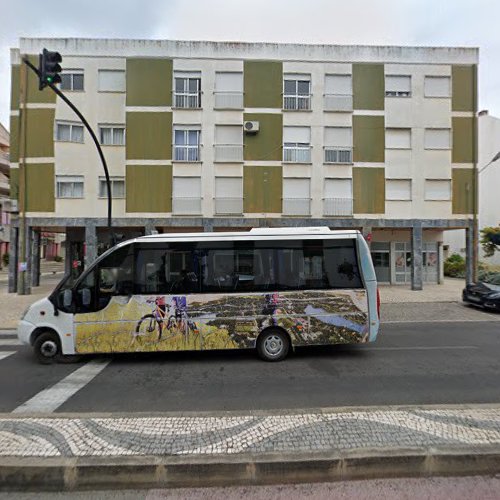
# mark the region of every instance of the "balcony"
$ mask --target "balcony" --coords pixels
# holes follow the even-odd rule
[[[238,215],[243,213],[243,198],[215,198],[215,213],[218,215]]]
[[[353,110],[353,99],[352,95],[348,94],[324,94],[324,111],[330,111],[349,112]]]
[[[200,145],[174,145],[174,161],[185,162],[196,162],[201,161],[200,149]]]
[[[201,109],[201,93],[197,92],[193,93],[180,93],[174,92],[174,107],[182,109]]]
[[[308,198],[283,198],[283,215],[292,216],[310,216],[310,208],[311,200]]]
[[[283,162],[292,163],[311,163],[311,145],[305,145],[289,146],[285,145],[283,148]]]
[[[178,197],[176,198],[172,198],[172,213],[176,215],[201,215],[201,201],[202,201],[200,197]]]
[[[243,145],[239,144],[218,144],[214,146],[215,158],[214,162],[243,162]]]
[[[9,153],[2,151],[0,151],[0,173],[2,173],[6,175],[9,175],[10,165],[10,157]]]
[[[324,148],[324,162],[334,164],[352,164],[352,148],[337,146],[329,146]]]
[[[218,91],[214,92],[215,100],[214,108],[217,109],[237,109],[235,110],[243,109],[244,105],[243,100],[243,92]]]
[[[352,198],[325,198],[323,201],[323,210],[324,216],[348,216],[352,215]]]
[[[307,111],[311,109],[311,95],[305,95],[302,96],[298,95],[284,95],[284,101],[283,106],[285,110]]]

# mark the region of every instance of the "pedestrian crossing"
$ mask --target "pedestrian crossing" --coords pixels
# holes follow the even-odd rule
[[[0,330],[0,360],[6,359],[17,352],[15,350],[8,349],[22,345],[20,341],[18,340],[17,336],[17,332],[14,330]]]

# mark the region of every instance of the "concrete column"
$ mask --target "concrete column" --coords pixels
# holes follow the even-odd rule
[[[157,234],[157,231],[155,226],[151,221],[147,221],[144,228],[145,232],[145,235],[148,235]]]
[[[213,220],[211,219],[204,219],[203,222],[203,228],[204,232],[213,232]]]
[[[26,250],[26,260],[27,268],[25,276],[25,294],[31,294],[32,280],[32,261],[34,233],[32,226],[27,225],[26,228],[25,246]]]
[[[421,225],[417,225],[412,228],[411,243],[412,250],[411,281],[411,290],[422,290],[423,286],[423,271],[422,267],[423,259],[422,253],[423,247],[423,238]]]
[[[19,242],[19,233],[17,228],[12,225],[11,224],[10,229],[9,261],[8,276],[8,293],[17,293],[17,277]]]
[[[31,258],[31,283],[34,287],[40,285],[40,254],[41,236],[41,232],[37,230],[33,230],[33,235],[31,249],[32,247]]]
[[[85,256],[84,269],[88,268],[97,258],[97,233],[95,224],[88,223],[85,228]]]
[[[444,257],[443,242],[438,242],[438,284],[443,284],[444,282]]]
[[[473,282],[473,258],[474,230],[474,226],[471,221],[470,226],[466,228],[466,283],[469,284]]]
[[[71,245],[68,231],[66,231],[65,248],[64,265],[64,269],[65,275],[69,275],[71,272],[72,265],[71,258]]]

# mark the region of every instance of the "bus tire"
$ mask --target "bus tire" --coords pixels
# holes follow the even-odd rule
[[[268,328],[259,335],[257,342],[257,351],[262,360],[269,361],[281,361],[286,357],[290,348],[290,341],[287,334],[278,328]]]
[[[37,337],[33,344],[34,352],[37,359],[41,364],[51,364],[59,360],[61,356],[61,349],[59,337],[55,332],[49,331],[45,331]]]

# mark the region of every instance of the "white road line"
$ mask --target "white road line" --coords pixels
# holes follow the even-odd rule
[[[26,402],[13,410],[13,413],[54,412],[60,406],[97,376],[111,361],[110,359],[97,359],[89,362],[85,365],[75,371],[53,386],[43,390]]]
[[[492,315],[476,319],[440,319],[412,320],[393,320],[381,321],[381,326],[387,324],[420,323],[472,323],[489,322],[500,321],[500,315],[497,316]]]
[[[412,347],[373,347],[361,348],[362,350],[377,351],[397,351],[408,350],[412,351],[419,350],[461,350],[480,349],[476,346],[414,346]]]
[[[6,337],[17,336],[17,331],[13,329],[11,330],[0,330],[0,337]]]
[[[22,345],[22,343],[16,338],[0,338],[0,347],[3,346],[15,346]]]
[[[0,360],[4,359],[11,355],[15,353],[15,351],[0,351]]]

